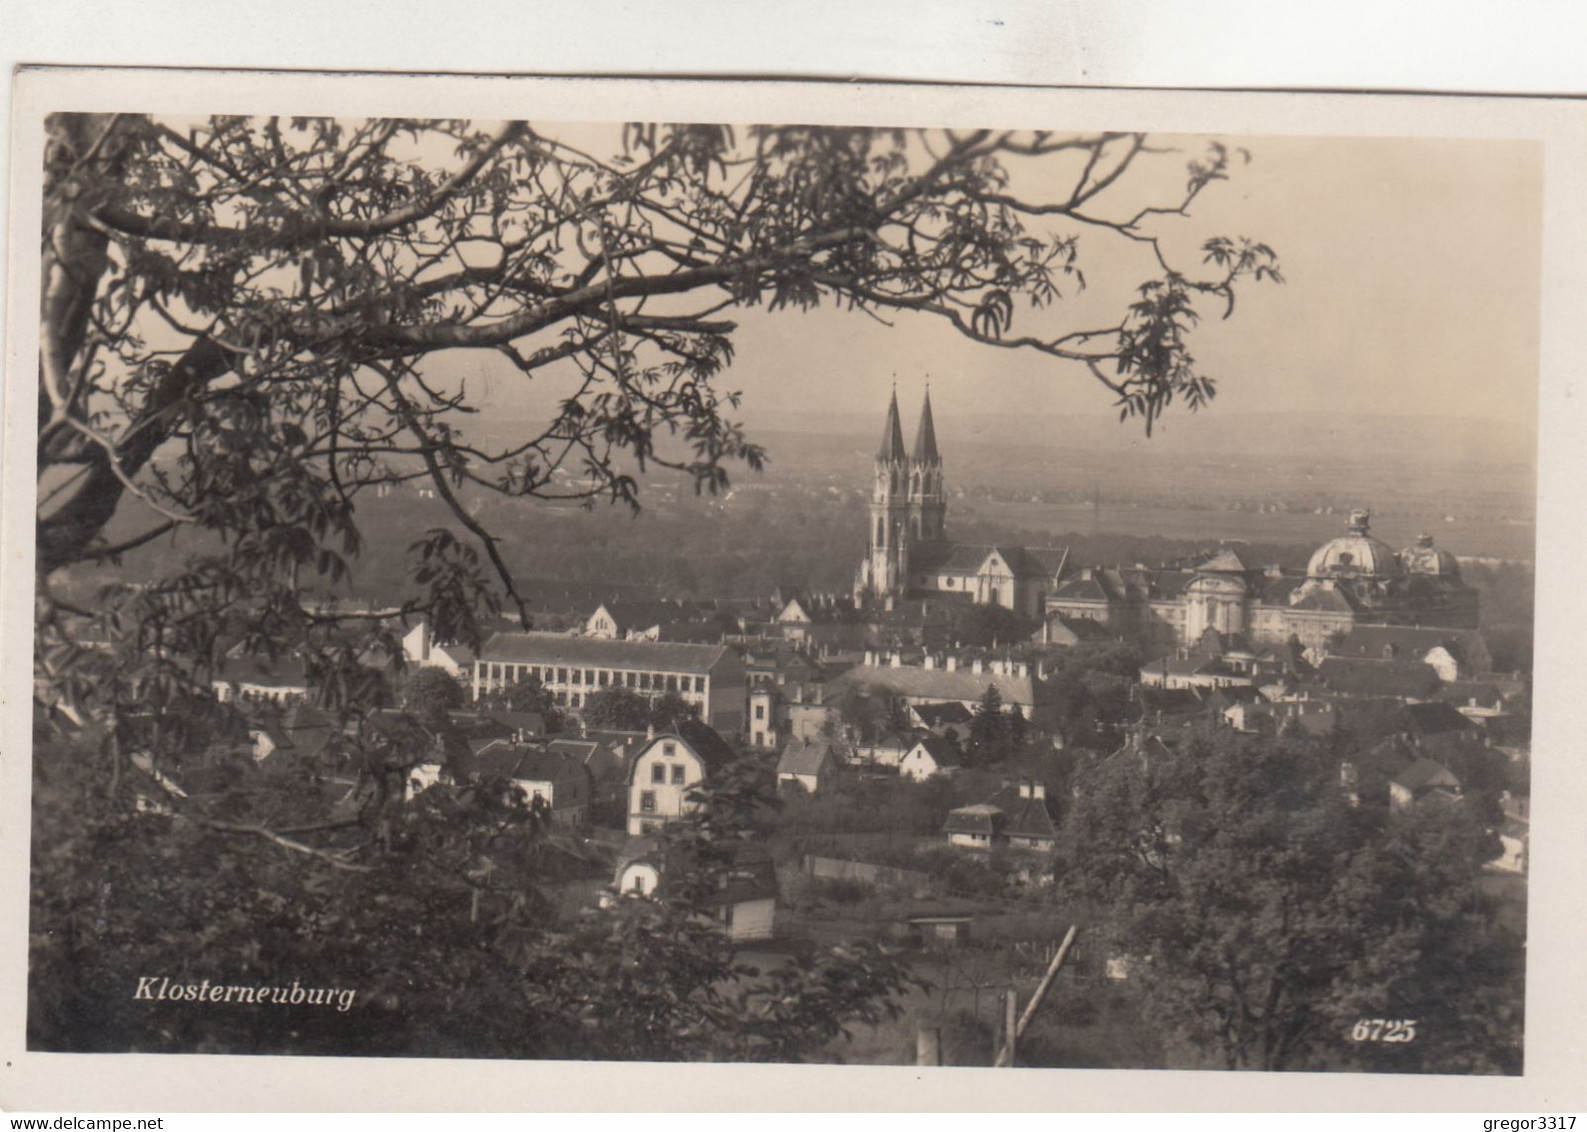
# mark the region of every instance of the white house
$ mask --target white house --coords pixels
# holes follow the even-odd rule
[[[698,811],[700,805],[691,796],[709,776],[710,772],[733,759],[732,751],[720,735],[696,721],[686,721],[676,733],[659,735],[648,739],[630,765],[628,783],[629,800],[627,830],[631,836],[640,836],[657,831],[667,823],[680,820]]]
[[[771,939],[775,931],[775,914],[778,892],[774,863],[764,847],[741,843],[723,847],[726,859],[715,866],[714,884],[702,898],[705,913],[733,942],[749,942]],[[635,899],[667,900],[670,879],[689,876],[701,867],[697,855],[685,846],[662,846],[646,837],[634,843],[619,862],[613,884],[620,896]]]
[[[410,666],[439,668],[459,681],[466,682],[471,679],[475,657],[471,648],[458,644],[436,644],[430,634],[427,621],[422,620],[404,635],[401,641],[405,660]]]
[[[960,766],[954,746],[944,739],[931,735],[920,739],[907,751],[897,765],[899,774],[917,781],[923,781],[937,775],[952,774]]]

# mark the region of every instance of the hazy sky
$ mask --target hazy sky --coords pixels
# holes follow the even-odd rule
[[[1251,151],[1251,161],[1198,197],[1190,218],[1162,228],[1188,268],[1198,266],[1198,244],[1210,235],[1251,236],[1278,251],[1287,283],[1245,286],[1231,321],[1209,303],[1192,346],[1204,370],[1220,382],[1216,409],[1225,413],[1310,411],[1454,415],[1498,419],[1530,429],[1535,426],[1540,286],[1542,146],[1521,142],[1224,136],[1222,142]],[[740,321],[736,360],[722,386],[744,392],[743,419],[766,428],[800,413],[856,413],[878,421],[895,372],[910,421],[927,374],[939,413],[1108,414],[1112,398],[1079,367],[971,343],[933,319],[907,315],[888,328],[862,315],[824,310],[812,313],[727,312]],[[1087,233],[1080,244],[1088,291],[1034,318],[1021,307],[1013,329],[1048,332],[1112,322],[1130,290],[1154,273],[1133,247],[1107,235]],[[470,359],[470,367],[488,380],[492,397],[531,408],[548,403],[557,383],[526,394],[507,369]],[[1156,160],[1142,180],[1164,187],[1182,185],[1184,159],[1202,149],[1205,139],[1173,138],[1186,153]],[[1194,430],[1187,416],[1171,427]]]

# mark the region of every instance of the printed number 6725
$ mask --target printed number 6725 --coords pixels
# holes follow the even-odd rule
[[[1408,1043],[1415,1040],[1417,1022],[1413,1019],[1396,1020],[1378,1019],[1361,1019],[1356,1022],[1350,1031],[1350,1041],[1361,1042]]]

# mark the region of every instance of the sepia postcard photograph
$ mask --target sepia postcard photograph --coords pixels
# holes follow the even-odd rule
[[[1032,1085],[1054,1070],[1520,1078],[1534,1062],[1527,1005],[1551,994],[1529,962],[1533,719],[1575,709],[1548,675],[1539,481],[1551,150],[1517,103],[1427,107],[1428,100],[1138,94],[1109,102],[1077,94],[646,82],[439,89],[324,76],[93,76],[18,78],[6,458],[7,790],[28,834],[12,834],[28,1054],[605,1063],[734,1063],[997,1069]]]

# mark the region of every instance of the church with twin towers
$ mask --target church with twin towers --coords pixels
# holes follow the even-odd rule
[[[1346,531],[1315,550],[1304,573],[1249,561],[1244,547],[1223,544],[1188,564],[1107,567],[1070,562],[1067,548],[960,544],[947,538],[947,488],[928,391],[924,396],[913,446],[907,447],[894,389],[876,458],[868,516],[868,549],[854,582],[855,604],[874,610],[894,610],[905,600],[948,599],[1000,606],[1040,621],[1092,621],[1111,634],[1141,644],[1154,653],[1201,640],[1208,631],[1262,645],[1294,643],[1320,649],[1364,625],[1463,631],[1478,625],[1478,594],[1461,579],[1457,559],[1425,534],[1399,552],[1370,534],[1370,511],[1352,510]]]
[[[949,541],[946,526],[947,494],[928,388],[924,395],[913,445],[906,447],[895,388],[892,395],[875,464],[869,515],[868,551],[855,580],[855,596],[858,603],[887,607],[902,599],[951,596],[984,604],[999,605],[1039,619],[1047,594],[1055,590],[1068,554],[1064,549],[966,545]]]

